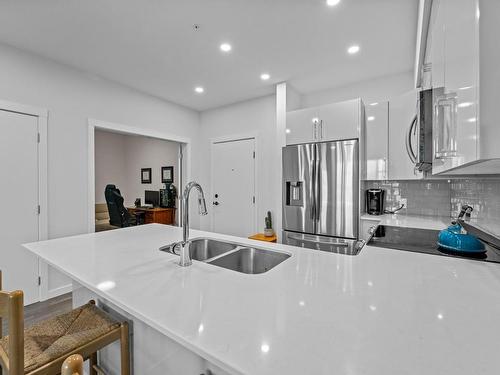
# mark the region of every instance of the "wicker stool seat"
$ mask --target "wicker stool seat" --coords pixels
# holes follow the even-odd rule
[[[24,370],[26,374],[60,357],[72,352],[77,348],[82,346],[98,338],[114,329],[119,327],[120,323],[116,321],[92,304],[88,304],[56,317],[43,321],[25,329],[24,334]],[[7,336],[0,340],[0,350],[4,350],[8,357],[9,337]]]
[[[2,273],[0,269],[0,375],[60,375],[62,370],[82,372],[79,369],[81,360],[89,359],[89,375],[96,375],[103,372],[98,362],[98,351],[113,343],[119,343],[120,349],[120,369],[121,375],[130,375],[130,364],[129,326],[127,321],[119,322],[95,305],[94,301],[61,315],[40,322],[24,330],[24,296],[22,291],[7,292],[2,290]],[[8,323],[9,335],[4,338],[2,334],[2,319],[7,319]]]

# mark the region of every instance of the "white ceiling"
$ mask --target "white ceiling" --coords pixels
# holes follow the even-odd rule
[[[418,0],[342,0],[337,7],[327,7],[324,0],[58,0],[0,0],[0,41],[113,80],[176,103],[198,110],[202,110],[272,93],[276,82],[289,81],[299,92],[307,93],[382,76],[411,70],[414,62]],[[347,55],[346,48],[353,43],[361,45],[361,52],[354,56]],[[234,46],[230,54],[223,54],[218,47],[223,40]],[[258,78],[262,72],[269,72],[272,78],[265,83]],[[195,94],[193,90],[198,84],[206,88],[203,95]],[[199,31],[192,30],[195,23],[201,26]]]

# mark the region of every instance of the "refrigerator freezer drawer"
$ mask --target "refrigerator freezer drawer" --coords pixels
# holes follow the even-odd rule
[[[357,255],[365,244],[363,240],[348,239],[333,237],[320,236],[293,232],[283,231],[283,242],[288,245],[323,251],[348,255]]]

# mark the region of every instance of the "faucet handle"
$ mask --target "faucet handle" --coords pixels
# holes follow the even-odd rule
[[[208,212],[207,211],[205,199],[202,193],[199,193],[198,196],[198,200],[199,214],[202,215],[207,215]]]

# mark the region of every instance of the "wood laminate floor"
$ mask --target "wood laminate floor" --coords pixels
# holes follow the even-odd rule
[[[42,302],[35,303],[25,307],[25,327],[30,326],[37,322],[72,310],[72,294],[68,293]],[[3,334],[4,336],[8,334],[7,323],[4,319],[3,324]]]

